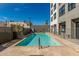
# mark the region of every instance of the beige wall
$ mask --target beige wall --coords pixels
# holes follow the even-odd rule
[[[20,31],[22,27],[23,28],[30,28],[30,26],[29,22],[8,22],[8,27],[12,27],[13,24],[13,31],[18,31],[17,25],[19,25],[21,28],[19,29]]]
[[[23,26],[24,28],[30,28],[30,26],[28,25],[29,23],[24,23],[24,22],[10,22],[8,24],[9,27],[11,27],[11,24],[20,25],[20,26]],[[24,26],[23,25],[24,25]]]
[[[47,25],[33,25],[32,28],[35,29],[36,32],[48,32],[49,30],[49,26]]]
[[[0,27],[6,27],[7,25],[8,24],[4,22],[0,22]]]
[[[72,10],[68,12],[68,4],[66,2],[65,7],[66,5],[65,10],[65,14],[63,16],[59,17],[59,23],[63,22],[64,20],[66,23],[66,31],[65,36],[71,35],[70,36],[71,39],[72,31],[75,31],[70,28],[72,27],[71,24],[72,19],[74,19],[79,18],[79,4],[77,2],[76,6],[77,7]],[[73,36],[76,36],[74,34],[76,33],[74,33]],[[74,24],[73,26],[75,26]]]

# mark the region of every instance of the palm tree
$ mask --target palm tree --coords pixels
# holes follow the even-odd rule
[[[48,20],[45,21],[45,26],[47,30],[46,31],[50,30],[48,28]]]
[[[32,17],[28,17],[29,21],[30,27],[31,28],[33,24],[32,25],[31,18]]]
[[[45,25],[48,25],[48,20],[46,20],[45,23]]]
[[[30,23],[30,28],[31,28],[33,24],[32,23],[30,20],[29,25]]]

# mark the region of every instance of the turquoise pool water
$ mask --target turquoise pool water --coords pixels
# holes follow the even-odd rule
[[[43,33],[38,33],[40,34],[32,34],[28,37],[23,39],[25,40],[22,41],[18,44],[15,46],[62,46],[62,44],[54,39],[48,35]]]

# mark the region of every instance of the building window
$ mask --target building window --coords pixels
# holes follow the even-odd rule
[[[66,31],[66,23],[64,21],[62,24],[62,30],[61,31],[65,33]]]
[[[54,34],[57,34],[57,26],[58,25],[54,24]]]
[[[54,12],[56,8],[56,2],[54,6]]]
[[[61,4],[63,3],[59,3],[59,7]]]
[[[68,3],[68,11],[70,11],[76,7],[76,4],[74,3]]]
[[[51,17],[51,21],[53,21],[53,17]]]
[[[29,22],[28,24],[27,22],[27,26],[30,26]]]
[[[65,5],[63,5],[59,10],[59,16],[61,16],[65,14]]]
[[[51,9],[53,7],[53,3],[51,3]]]
[[[66,31],[66,22],[63,22],[59,24],[59,34],[61,34],[61,32],[65,33]]]
[[[53,14],[53,10],[51,10],[51,16]]]
[[[56,12],[54,15],[54,19],[56,19]]]

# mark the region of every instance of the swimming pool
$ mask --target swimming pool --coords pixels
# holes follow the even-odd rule
[[[46,34],[42,33],[37,33],[39,34],[31,34],[29,37],[25,38],[23,38],[25,39],[16,45],[17,46],[62,46],[62,44],[61,43],[57,41],[53,38]]]

